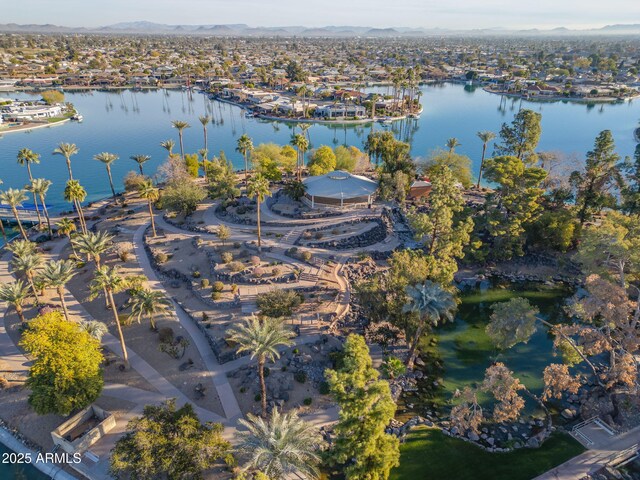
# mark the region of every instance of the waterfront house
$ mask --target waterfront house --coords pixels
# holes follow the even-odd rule
[[[366,116],[366,110],[364,106],[358,105],[337,104],[333,105],[325,105],[317,107],[314,114],[316,117],[328,119],[345,118],[358,118]]]
[[[13,120],[20,121],[42,119],[61,116],[62,112],[62,106],[58,104],[54,105],[32,104],[19,103],[5,106],[0,108],[0,114],[7,120]]]

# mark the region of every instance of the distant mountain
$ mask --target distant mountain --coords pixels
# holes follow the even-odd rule
[[[59,26],[50,24],[43,25],[31,24],[21,25],[13,23],[0,24],[0,32],[17,33],[92,33],[115,34],[148,34],[222,36],[270,36],[291,37],[295,36],[308,37],[379,37],[383,38],[400,37],[457,36],[521,36],[525,37],[554,36],[634,35],[640,35],[640,24],[616,24],[593,29],[577,30],[561,27],[550,29],[533,29],[511,30],[503,28],[490,28],[459,30],[455,29],[392,27],[384,28],[360,26],[344,26],[334,25],[322,27],[289,26],[271,27],[258,26],[254,27],[243,24],[171,25],[144,21],[132,21],[92,28]]]

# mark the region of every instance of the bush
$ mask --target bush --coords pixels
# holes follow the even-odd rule
[[[244,270],[245,267],[244,264],[238,261],[233,261],[228,264],[230,271],[235,273]]]
[[[262,314],[274,318],[291,316],[294,312],[302,303],[304,299],[301,294],[293,290],[277,289],[257,295],[257,305]]]
[[[307,397],[303,400],[303,404],[306,406],[308,406],[312,404],[312,399],[311,397]]]
[[[398,358],[393,356],[389,356],[383,363],[382,368],[388,378],[392,379],[406,372],[406,368],[403,362]]]
[[[234,242],[233,245],[234,248],[237,249],[241,248],[241,243],[239,242]]]
[[[230,263],[233,259],[233,254],[230,252],[223,252],[221,255],[222,262],[225,264],[226,264]]]
[[[210,280],[205,278],[201,280],[200,283],[201,288],[205,289],[209,287],[210,285]]]
[[[217,301],[221,299],[222,298],[222,294],[221,292],[213,291],[211,295],[211,299],[214,301]]]
[[[272,274],[272,276],[277,277],[281,275],[282,273],[282,269],[278,267],[274,267],[271,272]]]
[[[161,343],[169,343],[173,342],[174,336],[174,332],[172,328],[170,327],[164,327],[159,329],[158,334],[159,332],[159,339]]]
[[[215,281],[212,286],[214,292],[222,292],[224,288],[224,283],[220,281]]]
[[[200,278],[201,274],[202,273],[198,270],[196,270],[192,272],[193,279],[194,278]]]
[[[323,233],[319,231],[317,232],[316,232],[314,236],[316,240],[319,240],[323,238]]]
[[[255,266],[259,265],[261,262],[261,260],[259,256],[254,256],[256,255],[252,256],[251,255],[250,260],[251,264]]]
[[[304,231],[302,235],[302,238],[305,239],[310,239],[312,237],[312,233],[309,231]]]
[[[265,378],[269,376],[270,374],[270,369],[267,367],[265,367],[264,370],[264,376]]]
[[[306,261],[304,262],[308,262],[312,259],[312,255],[311,252],[307,251],[303,251],[301,255],[302,260]]]
[[[261,394],[256,394],[254,397],[254,401],[257,402],[261,401]]]
[[[155,259],[158,264],[163,264],[167,262],[169,258],[167,254],[163,252],[160,252],[155,255]]]
[[[319,386],[319,393],[323,395],[329,394],[330,392],[330,387],[328,382],[324,381],[322,381]]]
[[[265,270],[261,267],[255,267],[253,271],[253,273],[254,277],[259,278],[260,278],[265,275]]]
[[[305,372],[301,370],[294,373],[294,378],[297,382],[301,383],[305,383],[307,379],[307,376]]]
[[[238,285],[234,283],[232,284],[231,285],[231,291],[233,295],[236,295],[239,289]]]
[[[117,252],[118,258],[124,263],[128,262],[129,261],[131,256],[131,252],[128,250],[124,248],[120,248]]]

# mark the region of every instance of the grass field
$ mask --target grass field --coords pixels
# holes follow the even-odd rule
[[[584,448],[577,442],[567,435],[556,433],[538,449],[522,449],[509,453],[489,453],[469,443],[443,435],[439,430],[423,427],[412,431],[407,437],[406,442],[401,445],[401,465],[392,471],[390,478],[394,480],[416,480],[420,479],[437,480],[529,480],[583,452]]]

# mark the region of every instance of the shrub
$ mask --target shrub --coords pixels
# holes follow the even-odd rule
[[[386,359],[382,365],[382,368],[388,378],[392,379],[406,372],[406,368],[403,362],[399,358],[391,356]]]
[[[221,255],[222,262],[225,264],[226,264],[230,263],[233,259],[233,254],[230,252],[223,252]]]
[[[310,239],[312,237],[312,233],[308,231],[304,231],[302,235],[302,238],[305,239]]]
[[[255,267],[253,271],[253,273],[254,277],[259,278],[260,278],[265,275],[265,270],[261,267]]]
[[[264,376],[265,378],[269,376],[270,374],[270,369],[267,367],[265,367],[264,370]]]
[[[222,292],[224,288],[224,283],[220,281],[215,281],[212,286],[214,292]]]
[[[210,285],[210,280],[206,278],[205,278],[201,280],[200,283],[201,288],[205,289],[209,287]]]
[[[202,273],[198,270],[196,270],[192,272],[193,279],[194,278],[200,278],[201,274]]]
[[[301,383],[305,383],[307,379],[307,376],[305,372],[301,370],[298,371],[294,373],[294,378],[297,382]]]
[[[163,252],[160,252],[155,255],[155,259],[158,264],[163,264],[167,262],[169,258],[167,254]]]
[[[319,386],[319,393],[323,395],[329,394],[330,392],[330,387],[328,382],[326,381],[322,381]]]
[[[282,273],[282,269],[278,267],[274,267],[271,272],[272,274],[272,276],[277,277],[281,275]]]
[[[211,299],[214,301],[217,301],[221,299],[222,298],[222,294],[221,292],[213,291],[211,295]]]
[[[233,295],[236,295],[239,289],[238,285],[234,283],[231,286],[231,291]]]
[[[242,386],[242,388],[241,386],[239,390],[240,392],[241,393],[245,393],[246,391],[246,387]]]
[[[260,395],[259,393],[254,396],[254,401],[257,402],[261,401],[261,393]]]
[[[312,404],[312,399],[311,397],[307,397],[303,400],[303,404],[306,406],[308,406]]]
[[[323,233],[319,231],[315,233],[315,236],[314,234],[315,239],[319,240],[323,238]]]
[[[0,389],[3,389],[7,388],[9,384],[7,379],[4,377],[0,377]]]
[[[159,332],[159,339],[161,343],[170,343],[173,341],[174,337],[174,332],[172,328],[170,327],[164,327],[159,329],[158,334]]]
[[[250,260],[251,264],[255,266],[259,265],[261,262],[261,260],[259,256],[254,256],[256,255],[252,256],[251,255]]]
[[[304,262],[308,262],[312,259],[312,255],[311,252],[307,251],[303,251],[301,255],[302,260],[306,261]]]
[[[149,178],[133,171],[129,171],[126,175],[123,180],[124,187],[126,192],[138,192],[140,186]]]
[[[228,264],[228,266],[231,272],[238,272],[243,271],[245,267],[244,264],[238,261],[233,261]]]
[[[237,249],[241,248],[241,243],[236,241],[236,242],[233,243],[233,247],[236,249]]]
[[[128,250],[124,248],[120,248],[117,253],[119,259],[124,263],[128,262],[129,261],[131,256],[131,252]]]
[[[302,295],[292,290],[278,289],[259,294],[256,301],[258,307],[262,314],[274,318],[291,316],[294,312],[302,303],[304,299]]]

